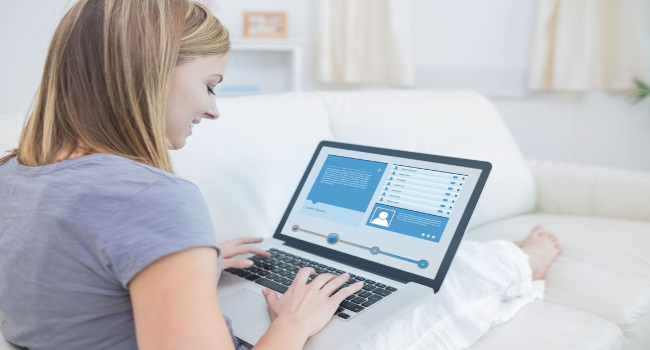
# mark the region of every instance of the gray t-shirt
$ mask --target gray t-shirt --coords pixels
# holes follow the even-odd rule
[[[132,306],[127,285],[137,273],[154,261],[168,254],[193,247],[204,246],[219,248],[206,204],[198,188],[190,182],[167,172],[119,156],[107,154],[94,154],[39,167],[21,166],[14,157],[0,166],[0,315],[3,320],[0,329],[6,339],[15,344],[33,349],[137,349]]]

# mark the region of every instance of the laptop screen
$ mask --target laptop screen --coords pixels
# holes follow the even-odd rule
[[[275,237],[310,252],[382,275],[406,282],[415,281],[431,286],[437,291],[434,282],[438,276],[441,283],[466,227],[490,168],[489,163],[324,141],[319,146],[281,222]]]

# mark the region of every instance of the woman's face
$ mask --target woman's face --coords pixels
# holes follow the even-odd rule
[[[207,56],[193,59],[176,66],[172,75],[171,84],[166,104],[165,122],[167,139],[171,142],[172,149],[179,149],[184,147],[187,137],[192,134],[192,127],[199,123],[203,118],[217,119],[219,115],[213,91],[217,84],[222,81],[228,58],[228,54],[223,55]]]

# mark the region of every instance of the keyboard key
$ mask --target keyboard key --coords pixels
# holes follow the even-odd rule
[[[370,300],[370,299],[365,302],[361,304],[361,305],[365,307],[369,307],[371,306],[378,301],[380,300]]]
[[[372,295],[372,293],[370,292],[361,290],[361,291],[358,292],[358,295],[361,297],[366,298]]]
[[[261,285],[276,291],[284,294],[288,289],[288,287],[276,282],[269,280],[265,278],[261,278],[256,281],[255,282]]]
[[[383,299],[383,297],[379,295],[374,294],[368,297],[369,302],[371,300],[373,300],[378,301],[382,299]]]
[[[356,304],[362,304],[367,301],[366,300],[366,299],[359,297],[357,297],[353,299],[350,301]]]
[[[349,301],[344,300],[340,305],[341,307],[345,307],[344,308],[354,312],[359,312],[365,309],[365,308],[359,305],[353,303]]]
[[[285,278],[281,276],[276,276],[278,277],[271,279],[276,282],[281,283]]]
[[[372,280],[368,280],[368,279],[364,281],[364,284],[376,284],[376,282]]]
[[[339,313],[338,316],[344,319],[347,319],[351,316],[345,313]]]
[[[387,291],[395,292],[397,289],[393,287],[389,286],[388,285],[385,289],[389,290]]]
[[[252,274],[246,277],[247,280],[254,281],[260,278],[261,278],[261,277],[255,274]]]
[[[378,283],[375,285],[379,288],[385,288],[386,286],[386,285],[379,283]]]
[[[366,281],[366,279],[364,277],[358,276],[355,278],[360,281]]]
[[[336,313],[340,313],[340,312],[344,311],[344,308],[340,307],[339,307],[336,312]]]
[[[380,288],[377,288],[372,291],[372,292],[381,296],[385,296],[384,297],[392,293],[393,292],[388,291],[388,290]]]
[[[365,285],[362,288],[362,289],[367,291],[371,291],[376,288],[374,285],[363,284]]]
[[[351,295],[344,300],[346,300],[350,301],[355,298],[357,297],[355,295]]]

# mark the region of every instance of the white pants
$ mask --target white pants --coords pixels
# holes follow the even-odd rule
[[[532,281],[532,274],[527,255],[511,241],[496,240],[483,243],[466,241],[462,242],[439,292],[417,308],[358,345],[355,349],[371,349],[375,350],[388,349],[427,349],[464,349],[470,346],[491,328],[507,321],[526,305],[535,300],[544,298],[544,281]]]

